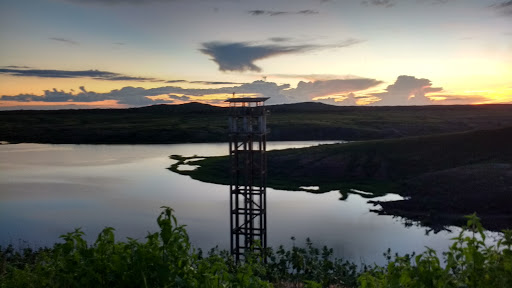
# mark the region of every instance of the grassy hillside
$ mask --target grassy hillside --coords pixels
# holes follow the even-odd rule
[[[0,111],[0,141],[19,142],[86,144],[128,144],[159,143],[220,142],[227,141],[227,109],[196,103],[179,105],[158,105],[140,108],[126,109],[58,110],[48,111]],[[345,107],[333,106],[317,103],[299,103],[295,104],[268,106],[268,125],[270,129],[269,140],[361,140],[393,138],[504,127],[512,125],[512,105],[450,106],[378,107]]]
[[[383,214],[393,210],[392,214],[406,216],[408,209],[425,216],[443,213],[457,220],[463,215],[475,212],[482,216],[486,224],[486,216],[492,215],[501,219],[500,228],[512,222],[510,211],[512,204],[512,150],[509,145],[512,141],[512,126],[507,128],[427,136],[324,145],[307,148],[281,150],[268,152],[268,186],[273,188],[299,190],[301,186],[320,186],[319,192],[341,189],[346,194],[350,188],[371,192],[375,195],[392,192],[411,197],[411,200],[385,204]],[[177,171],[176,166],[171,169],[199,180],[224,184],[228,184],[229,158],[225,157],[214,157],[187,163],[200,165],[199,169],[192,171]],[[486,225],[492,228],[497,225]]]

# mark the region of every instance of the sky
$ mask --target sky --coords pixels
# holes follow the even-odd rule
[[[235,93],[235,97],[270,97],[266,104],[274,104],[316,101],[334,105],[426,105],[512,103],[512,1],[508,0],[87,0],[0,0],[0,110],[26,109],[119,108],[194,102],[221,105]]]

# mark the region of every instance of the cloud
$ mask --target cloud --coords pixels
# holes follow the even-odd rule
[[[211,42],[203,43],[200,51],[205,54],[211,56],[213,61],[219,65],[219,71],[240,71],[238,72],[251,71],[260,72],[263,70],[254,64],[255,61],[279,55],[288,54],[300,53],[318,49],[333,48],[339,48],[351,46],[363,42],[363,40],[353,38],[349,38],[337,44],[331,45],[294,45],[288,46],[280,45],[253,45],[247,42],[235,42],[231,43],[221,42]]]
[[[508,0],[510,1],[502,1],[499,3],[493,4],[489,6],[492,8],[493,8],[503,15],[512,16],[512,0]]]
[[[275,42],[286,42],[292,40],[292,38],[286,37],[273,37],[269,38],[270,41]]]
[[[310,15],[319,14],[319,12],[314,10],[310,10],[308,9],[306,10],[301,10],[296,12],[282,11],[261,10],[250,10],[246,12],[250,14],[250,15],[255,16],[260,16],[264,15],[271,16],[295,15]]]
[[[24,66],[16,66],[12,65],[10,66],[5,66],[0,68],[0,74],[4,74],[17,77],[28,77],[51,78],[90,78],[98,80],[119,81],[155,82],[170,83],[188,83],[210,85],[226,85],[243,84],[238,82],[214,81],[189,81],[181,79],[173,80],[164,80],[153,78],[131,76],[113,72],[94,70],[88,70],[74,71],[62,70],[40,69],[30,69],[30,67]]]
[[[432,84],[430,80],[423,78],[417,78],[413,76],[402,75],[397,78],[394,84],[387,86],[386,92],[370,94],[381,99],[381,100],[372,104],[377,105],[426,105],[433,104],[431,99],[426,97],[426,93],[439,92],[443,90],[441,87],[432,87]]]
[[[107,93],[99,93],[88,91],[82,86],[80,88],[81,92],[75,94],[56,89],[44,91],[42,96],[30,94],[21,94],[14,96],[1,96],[0,100],[6,101],[29,102],[64,103],[63,102],[70,104],[77,103],[99,102],[107,100],[115,100],[119,104],[123,104],[131,106],[141,106],[165,103],[172,103],[174,100],[157,99],[153,100],[147,97],[161,95],[152,93],[151,93],[150,89],[146,90],[142,88],[129,87],[125,87],[119,90],[113,90]]]
[[[396,6],[398,3],[411,2],[413,1],[387,0],[362,0],[360,5],[367,6],[371,6],[388,8]],[[416,0],[417,3],[436,5],[446,4],[450,2],[457,1],[455,0]]]
[[[267,97],[271,97],[268,104],[275,104],[310,101],[314,98],[320,96],[327,96],[333,94],[348,93],[363,90],[381,83],[381,81],[363,78],[361,79],[345,79],[309,82],[300,82],[296,88],[290,88],[289,84],[279,84],[259,80],[251,83],[246,83],[229,87],[198,89],[169,86],[147,89],[140,87],[133,87],[129,86],[103,93],[88,91],[83,86],[79,88],[79,92],[75,94],[71,92],[60,91],[56,89],[44,91],[42,96],[31,94],[21,94],[13,96],[1,96],[0,100],[4,101],[29,102],[64,103],[74,104],[81,103],[98,102],[108,100],[114,100],[119,104],[123,104],[131,106],[140,106],[164,103],[172,103],[173,100],[185,101],[192,100],[196,101],[207,95],[224,95],[226,99],[233,93],[240,95],[249,95]],[[166,99],[150,99],[155,96],[161,98],[166,97]]]
[[[2,68],[17,69],[28,69],[32,67],[25,66],[9,65],[10,66],[5,66]]]
[[[163,80],[152,78],[130,76],[112,72],[96,70],[81,70],[77,71],[61,70],[37,69],[28,69],[24,67],[16,66],[8,66],[5,68],[0,68],[0,74],[4,74],[12,76],[21,77],[29,77],[52,78],[90,78],[98,80],[121,81],[129,81],[152,82],[163,82]]]
[[[253,63],[254,61],[278,55],[302,52],[313,49],[313,47],[308,45],[290,46],[265,45],[253,46],[249,43],[241,42],[235,43],[213,42],[206,43],[203,43],[203,48],[200,49],[201,52],[212,57],[212,60],[218,64],[220,71],[252,71],[261,72],[261,69]]]
[[[124,5],[122,4],[139,5],[155,3],[163,3],[176,2],[176,0],[66,0],[64,1],[75,3],[84,4],[88,4],[95,3],[109,5]]]
[[[189,101],[190,99],[190,97],[186,96],[180,96],[169,94],[168,97],[172,99],[183,101]]]
[[[319,102],[321,102],[325,104],[341,106],[354,106],[358,105],[357,101],[358,99],[355,94],[351,92],[345,95],[339,95],[332,97],[316,100]]]
[[[59,42],[73,45],[79,45],[79,43],[73,40],[66,38],[55,37],[52,37],[48,38],[48,39]]]
[[[361,1],[362,5],[369,6],[379,6],[388,8],[393,6],[395,5],[395,1],[393,0],[364,0],[366,1]]]
[[[481,95],[461,95],[439,94],[434,97],[432,97],[433,103],[431,104],[436,104],[441,103],[444,105],[461,105],[465,104],[484,103],[488,102],[493,99],[490,99]]]
[[[309,82],[300,81],[296,88],[287,90],[283,92],[286,95],[294,102],[299,102],[310,101],[314,98],[338,94],[344,94],[368,89],[382,83],[382,81],[366,78],[361,78],[359,79],[345,79],[321,80]]]
[[[244,84],[242,83],[236,82],[232,82],[214,81],[190,81],[189,83],[197,84],[212,85],[229,85]]]
[[[354,93],[350,93],[346,95],[345,94],[345,99],[341,101],[339,101],[340,105],[349,106],[353,106],[357,105],[357,100]]]
[[[293,79],[305,79],[311,81],[324,80],[345,79],[356,79],[365,78],[359,76],[347,74],[348,75],[328,74],[269,74],[268,77],[286,78]]]
[[[364,90],[371,89],[383,83],[379,80],[368,78],[357,78],[302,81],[294,88],[287,84],[280,84],[260,80],[239,85],[214,88],[184,88],[173,86],[166,86],[149,89],[129,86],[103,93],[88,91],[83,85],[76,91],[67,92],[55,89],[44,91],[42,96],[33,94],[20,94],[13,96],[0,96],[0,101],[7,103],[24,103],[24,108],[28,108],[27,104],[42,103],[58,108],[66,108],[61,105],[71,105],[68,107],[90,107],[106,101],[111,105],[120,104],[133,107],[157,104],[192,101],[198,101],[211,104],[220,104],[234,93],[238,95],[261,97],[270,97],[267,104],[277,104],[314,101],[335,105],[359,105],[374,102],[375,105],[413,105],[436,104],[457,104],[490,103],[492,99],[477,95],[463,95],[437,94],[443,90],[439,87],[432,87],[431,80],[402,75],[395,82],[387,87],[384,93],[368,93]],[[34,105],[33,108],[40,109],[40,105]],[[436,91],[435,95],[425,96]],[[4,107],[0,109],[8,109]]]

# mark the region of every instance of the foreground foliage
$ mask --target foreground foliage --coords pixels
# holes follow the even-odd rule
[[[202,251],[195,251],[191,246],[185,227],[178,224],[171,208],[166,207],[157,219],[161,231],[149,234],[143,243],[130,238],[125,242],[115,242],[114,228],[108,227],[101,232],[93,245],[89,246],[83,238],[84,233],[79,229],[61,236],[64,242],[56,244],[51,248],[17,251],[11,246],[0,250],[0,287],[227,287],[271,287],[271,282],[287,287],[294,283],[320,283],[324,285],[348,283],[352,287],[356,282],[356,265],[338,260],[331,260],[333,251],[324,247],[321,253],[308,239],[306,248],[294,247],[290,250],[286,250],[281,246],[275,252],[269,249],[267,263],[258,255],[247,255],[245,263],[237,265],[227,251],[220,251],[215,248],[211,250],[204,257]]]
[[[485,242],[486,236],[478,218],[474,214],[468,217],[467,224],[457,237],[453,238],[454,241],[449,250],[443,254],[443,266],[435,250],[428,248],[424,253],[417,255],[395,256],[393,261],[389,251],[385,254],[388,258],[388,265],[384,267],[375,267],[359,277],[359,283],[361,287],[461,287],[512,287],[512,230],[504,231],[502,238],[497,240],[496,245],[487,246]],[[466,232],[470,232],[471,236],[466,236]]]
[[[61,236],[63,243],[57,243],[51,248],[15,250],[11,245],[6,248],[0,247],[0,287],[233,287],[354,287],[358,286],[365,287],[512,287],[512,232],[507,230],[494,246],[485,246],[485,235],[477,217],[470,215],[467,227],[454,241],[448,252],[444,253],[444,266],[432,248],[419,255],[393,256],[387,251],[388,265],[384,267],[375,266],[358,268],[352,263],[333,258],[333,249],[317,249],[308,238],[305,247],[293,246],[290,250],[281,246],[275,250],[268,248],[266,262],[260,255],[248,254],[243,264],[236,264],[228,252],[213,248],[205,256],[201,250],[197,251],[192,248],[185,227],[178,224],[171,208],[165,207],[157,220],[160,231],[148,235],[143,243],[130,238],[125,242],[116,242],[113,228],[105,228],[99,235],[94,244],[89,246],[83,238],[84,233],[79,229]],[[465,236],[464,231],[473,231],[472,236]]]

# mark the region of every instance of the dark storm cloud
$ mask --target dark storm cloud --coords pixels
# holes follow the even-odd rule
[[[397,78],[394,84],[388,85],[385,92],[371,94],[381,99],[381,100],[372,104],[377,105],[426,105],[433,104],[431,99],[425,96],[426,94],[434,92],[439,92],[443,90],[441,87],[432,87],[432,84],[430,80],[423,78],[417,78],[413,76],[402,75]]]
[[[255,61],[279,55],[288,54],[300,53],[318,49],[348,47],[363,42],[362,40],[350,38],[334,45],[292,45],[288,46],[280,45],[253,45],[247,42],[236,42],[232,43],[220,42],[208,42],[202,44],[203,48],[198,49],[203,53],[212,57],[212,60],[219,65],[219,71],[251,71],[260,72],[263,70],[254,64]]]
[[[121,81],[130,81],[153,82],[162,82],[162,80],[157,79],[153,78],[139,77],[130,76],[112,72],[96,70],[83,70],[79,71],[59,70],[35,69],[27,69],[19,67],[17,68],[0,68],[0,74],[4,74],[12,76],[23,77],[57,78],[90,78],[98,80]]]
[[[200,49],[201,52],[212,57],[212,60],[218,64],[220,71],[254,71],[259,72],[262,70],[252,62],[278,55],[295,53],[308,51],[315,47],[310,45],[288,46],[266,45],[252,45],[249,43],[242,42],[236,43],[214,42],[209,42],[207,43],[203,43],[203,48]]]
[[[500,1],[499,3],[493,4],[489,7],[491,7],[495,9],[500,13],[505,15],[512,16],[512,0],[508,0],[510,1]]]
[[[59,42],[73,45],[79,45],[79,43],[78,42],[71,39],[58,37],[52,37],[48,38],[48,39]]]
[[[250,15],[255,16],[260,16],[264,15],[271,16],[295,15],[310,15],[319,14],[319,12],[314,10],[310,10],[308,9],[306,10],[302,10],[295,12],[285,11],[281,11],[261,10],[250,10],[246,12],[250,14]]]

